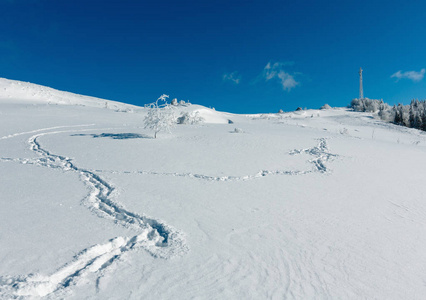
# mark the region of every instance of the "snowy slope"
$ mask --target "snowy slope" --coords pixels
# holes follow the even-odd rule
[[[26,103],[39,104],[43,103],[47,104],[76,105],[115,109],[128,110],[135,108],[135,106],[113,101],[88,96],[84,96],[67,92],[60,91],[47,87],[25,82],[0,78],[0,103]]]
[[[84,106],[79,105],[78,96],[52,90],[49,100],[63,105],[47,105],[42,92],[48,88],[30,85],[36,96],[22,95],[19,88],[1,94],[0,118],[0,298],[98,299],[423,299],[425,294],[426,242],[426,203],[423,198],[426,157],[426,136],[421,132],[381,122],[366,114],[352,112],[345,109],[313,110],[280,114],[238,115],[220,112],[196,105],[177,107],[177,113],[198,111],[207,121],[200,125],[178,125],[171,134],[160,132],[156,140],[143,126],[144,108],[129,111],[105,109],[102,100],[84,98]]]

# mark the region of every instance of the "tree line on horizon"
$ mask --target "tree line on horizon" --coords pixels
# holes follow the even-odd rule
[[[364,98],[362,99],[353,99],[351,102],[350,107],[359,112],[372,112],[377,113],[382,120],[406,127],[418,129],[426,132],[426,100],[422,100],[420,101],[416,99],[412,100],[409,105],[398,104],[398,105],[391,106],[381,100]]]

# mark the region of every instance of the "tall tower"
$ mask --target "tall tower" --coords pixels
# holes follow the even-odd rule
[[[361,67],[359,71],[360,81],[359,94],[359,98],[361,99],[365,98],[363,96],[363,90],[362,75],[362,71],[363,71]]]

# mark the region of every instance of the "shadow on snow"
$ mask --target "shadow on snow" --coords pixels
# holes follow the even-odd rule
[[[102,138],[121,139],[128,139],[147,138],[152,138],[152,137],[145,135],[134,133],[120,133],[116,134],[112,133],[103,133],[99,134],[74,134],[70,136],[90,136],[94,138]]]

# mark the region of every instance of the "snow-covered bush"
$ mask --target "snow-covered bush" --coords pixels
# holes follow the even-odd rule
[[[381,105],[385,105],[384,104],[383,100],[370,99],[368,98],[358,99],[356,98],[351,101],[350,107],[359,112],[375,112],[379,111]]]
[[[390,108],[391,107],[384,107],[384,106],[380,109],[379,110],[378,115],[380,118],[381,119],[387,122],[394,122],[395,116],[395,110]]]
[[[180,106],[190,106],[191,104],[189,100],[185,101],[184,100],[180,100],[179,103]]]
[[[195,112],[188,112],[182,113],[180,117],[178,117],[177,122],[179,124],[188,124],[192,125],[197,124],[204,122],[204,118],[200,115],[198,111],[193,111]]]
[[[168,95],[163,94],[153,103],[146,105],[148,109],[148,113],[144,120],[144,129],[150,129],[154,131],[154,138],[157,138],[157,133],[161,131],[166,131],[171,132],[171,129],[175,126],[176,122],[176,118],[174,112],[174,107],[167,103]]]
[[[239,128],[235,128],[233,132],[234,133],[243,133],[243,130]]]
[[[325,104],[319,108],[321,109],[319,110],[326,110],[331,109],[331,106],[327,104]]]

